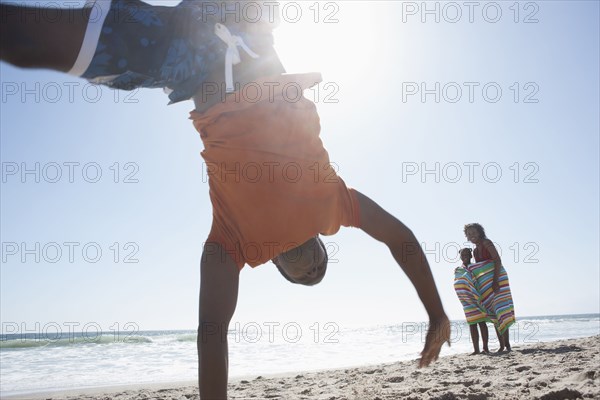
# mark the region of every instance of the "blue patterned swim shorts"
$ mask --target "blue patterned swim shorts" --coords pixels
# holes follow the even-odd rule
[[[138,88],[168,88],[171,103],[190,99],[199,89],[213,70],[223,63],[229,46],[215,34],[215,25],[221,21],[215,9],[220,3],[195,0],[185,0],[174,7],[152,6],[139,0],[97,0],[87,3],[90,8],[90,20],[79,56],[70,73],[84,78],[94,83],[102,84],[116,89],[131,90]],[[261,46],[274,44],[272,33],[249,34],[230,26],[231,34],[240,37],[249,48],[256,44]]]

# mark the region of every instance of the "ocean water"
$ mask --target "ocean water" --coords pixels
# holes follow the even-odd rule
[[[4,334],[0,335],[0,396],[69,389],[134,384],[186,381],[197,379],[196,331],[162,331],[70,333],[45,328],[44,333]],[[391,362],[418,358],[427,328],[426,323],[406,323],[365,327],[345,327],[332,323],[303,324],[292,322],[281,323],[234,323],[228,332],[230,356],[230,377],[238,377],[356,366]],[[511,343],[516,346],[570,338],[586,337],[600,334],[600,314],[545,316],[521,318],[510,329]],[[442,356],[473,351],[468,327],[464,321],[453,321],[452,326],[452,347],[443,347]],[[497,348],[497,340],[490,325],[490,350]]]

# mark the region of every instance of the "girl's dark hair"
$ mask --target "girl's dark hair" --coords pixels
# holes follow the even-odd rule
[[[465,247],[467,248],[462,248],[459,252],[460,255],[461,253],[462,255],[463,251],[467,251],[471,256],[472,254],[472,249],[470,248]]]
[[[467,229],[471,228],[475,228],[478,232],[481,239],[487,239],[484,228],[478,223],[469,223],[471,224],[466,224],[463,231],[466,237],[466,235]]]

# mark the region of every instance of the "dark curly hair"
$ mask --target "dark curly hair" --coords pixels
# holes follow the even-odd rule
[[[473,252],[471,248],[465,247],[466,248],[462,248],[459,252],[459,254],[461,254],[465,251],[467,251],[468,252],[470,256],[472,256],[472,252]]]
[[[298,281],[290,277],[281,266],[277,263],[276,258],[271,260],[283,277],[290,282],[296,284],[307,286],[313,286],[320,282],[323,278],[327,270],[328,258],[327,250],[325,245],[318,235],[316,238],[317,243],[323,250],[325,255],[325,259],[321,265],[323,267],[318,275],[311,279],[301,280],[303,281]]]
[[[481,239],[487,239],[484,228],[478,223],[471,223],[465,225],[463,231],[466,237],[466,235],[467,229],[471,228],[475,228],[478,232]]]

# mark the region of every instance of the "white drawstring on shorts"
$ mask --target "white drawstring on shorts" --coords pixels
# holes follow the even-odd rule
[[[233,80],[233,70],[232,72],[233,65],[238,65],[241,61],[240,52],[239,54],[238,46],[242,48],[250,57],[257,58],[260,56],[255,53],[244,43],[243,39],[239,36],[232,35],[228,28],[224,24],[217,23],[215,26],[215,34],[226,43],[228,47],[226,52],[225,69],[226,93],[230,93],[235,91]]]

